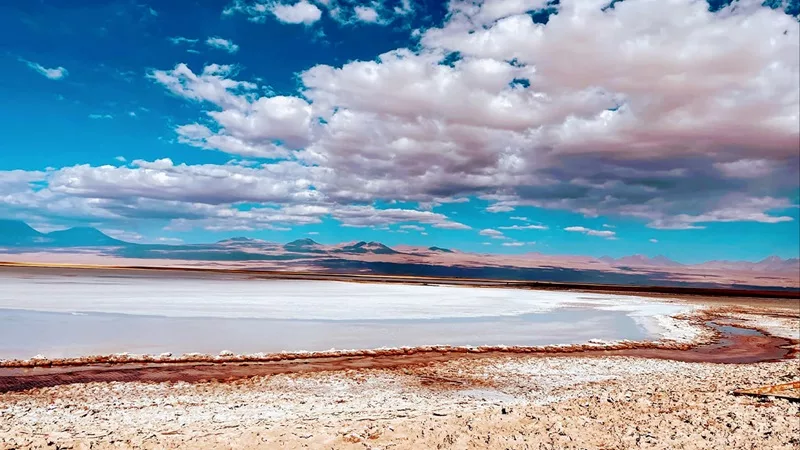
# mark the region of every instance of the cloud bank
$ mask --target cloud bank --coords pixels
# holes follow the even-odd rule
[[[755,1],[741,0],[712,12],[705,1],[677,0],[577,1],[508,0],[491,2],[452,0],[444,24],[419,32],[413,45],[389,51],[372,60],[313,66],[299,74],[300,89],[293,95],[269,95],[258,82],[241,78],[235,66],[211,63],[199,68],[182,63],[148,72],[153,85],[188,102],[199,103],[206,112],[195,121],[175,126],[176,139],[183,144],[232,156],[233,164],[186,165],[164,159],[113,166],[76,165],[35,174],[35,181],[0,183],[0,203],[28,214],[77,215],[108,220],[150,216],[170,220],[171,226],[216,229],[256,229],[318,222],[327,216],[347,226],[380,226],[408,222],[458,230],[470,227],[433,211],[434,206],[476,197],[488,203],[488,212],[507,212],[525,206],[572,211],[591,217],[602,215],[633,218],[658,229],[692,229],[716,222],[785,222],[798,186],[800,118],[800,27],[796,18]],[[233,2],[224,12],[261,22],[270,17],[285,23],[312,25],[327,15],[338,21],[382,22],[414,12],[410,2],[359,7],[346,1],[301,2]],[[565,231],[614,239],[615,232],[574,226]],[[50,79],[63,79],[67,69],[27,65]],[[239,46],[214,36],[206,44],[234,53]],[[376,203],[404,201],[418,207],[378,208]],[[502,230],[544,229],[542,225],[509,225]],[[503,232],[485,228],[478,234],[501,239]],[[175,38],[172,42],[194,44],[194,40]]]

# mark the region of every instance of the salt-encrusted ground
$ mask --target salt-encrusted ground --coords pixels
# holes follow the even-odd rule
[[[797,449],[800,445],[800,407],[785,400],[768,400],[730,395],[732,390],[800,380],[799,359],[757,364],[710,364],[592,354],[554,357],[538,354],[487,355],[475,358],[453,353],[420,364],[257,376],[228,382],[122,382],[73,384],[0,394],[0,449],[55,448],[198,448],[349,448],[353,449],[488,448],[734,448]],[[756,328],[797,341],[800,324],[800,311],[780,305],[780,310],[755,309],[745,300],[742,307],[726,306],[706,315],[690,306],[663,301],[671,314],[693,314],[695,325],[649,309],[653,300],[636,300],[628,314],[645,320],[664,337],[684,341],[698,338],[696,325],[708,319]],[[596,307],[619,309],[618,300]],[[586,295],[565,293],[585,303]],[[666,354],[675,355],[683,350],[670,350]]]
[[[699,338],[700,329],[687,322],[677,321],[671,317],[691,313],[698,307],[667,300],[629,295],[456,286],[434,286],[294,280],[200,279],[94,276],[90,273],[72,277],[56,275],[0,273],[0,323],[0,360],[25,359],[38,355],[48,358],[58,358],[129,353],[149,355],[195,353],[216,355],[225,349],[235,354],[311,351],[435,345],[478,346],[517,345],[521,346],[580,345],[592,340],[613,341],[631,340],[691,342]]]
[[[0,396],[0,448],[454,448],[748,448],[791,449],[800,444],[800,411],[797,404],[728,395],[731,390],[797,379],[798,360],[750,365],[720,365],[617,357],[595,358],[532,358],[511,356],[479,361],[456,360],[434,366],[394,370],[369,370],[262,377],[231,383],[172,384],[102,383],[63,386]]]

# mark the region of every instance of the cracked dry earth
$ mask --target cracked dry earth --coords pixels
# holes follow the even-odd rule
[[[35,389],[25,392],[0,394],[0,449],[51,448],[148,448],[337,448],[354,449],[491,448],[516,449],[605,448],[740,448],[795,449],[800,448],[800,405],[782,399],[767,400],[729,394],[731,390],[797,380],[800,375],[800,360],[741,365],[693,363],[623,357],[533,357],[521,355],[475,360],[456,359],[421,367],[272,375],[224,383],[92,383]]]

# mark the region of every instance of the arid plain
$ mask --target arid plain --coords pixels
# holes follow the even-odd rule
[[[543,345],[427,345],[283,352],[154,354],[117,353],[96,357],[6,359],[0,371],[0,447],[9,448],[422,448],[796,448],[800,410],[791,400],[733,395],[732,391],[799,381],[800,305],[797,298],[720,297],[646,292],[618,294],[582,293],[567,289],[544,291],[513,287],[446,286],[442,281],[428,289],[461,289],[465,315],[483,316],[481,306],[463,298],[500,291],[540,300],[557,293],[581,299],[581,305],[559,303],[555,309],[584,307],[593,301],[640,318],[637,323],[646,329],[644,316],[673,315],[650,324],[651,334],[637,341],[626,339],[580,339],[580,343]],[[40,277],[43,269],[73,282],[100,269],[5,268],[17,275]],[[255,280],[238,273],[236,282],[267,286],[275,280]],[[117,270],[141,282],[152,272]],[[387,287],[380,284],[338,282],[345,287]],[[172,278],[176,275],[157,272],[152,276]],[[426,288],[403,283],[401,288]],[[185,274],[192,279],[209,274]]]

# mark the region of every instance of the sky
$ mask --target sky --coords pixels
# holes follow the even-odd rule
[[[25,221],[43,232],[73,226],[92,226],[131,242],[194,243],[244,236],[282,242],[308,237],[323,243],[373,239],[389,245],[434,245],[472,252],[663,256],[689,263],[718,259],[757,260],[770,256],[799,256],[800,151],[800,6],[797,1],[609,0],[428,0],[260,0],[186,1],[11,0],[0,3],[0,216]]]

